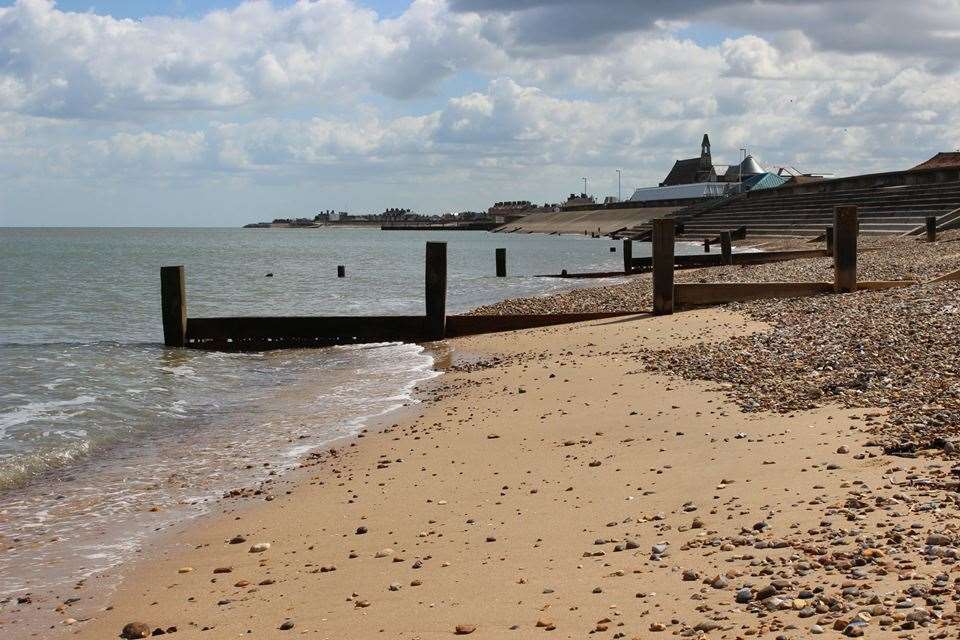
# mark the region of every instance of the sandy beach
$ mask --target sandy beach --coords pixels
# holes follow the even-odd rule
[[[761,402],[777,394],[754,377],[727,381],[697,363],[740,362],[728,345],[747,351],[783,328],[772,309],[791,309],[787,302],[766,303],[689,311],[666,317],[640,316],[447,341],[435,349],[445,373],[420,392],[423,402],[329,451],[317,451],[294,473],[226,499],[223,513],[184,523],[142,551],[142,561],[119,568],[120,585],[106,606],[84,607],[100,580],[90,580],[71,594],[5,607],[1,619],[4,637],[74,637],[98,639],[145,633],[186,637],[444,638],[459,634],[480,638],[647,638],[659,635],[787,638],[818,634],[881,637],[956,637],[957,484],[942,453],[915,447],[904,456],[886,455],[876,431],[888,412],[829,397],[803,408]],[[50,622],[47,631],[21,634],[19,620],[41,609]],[[876,295],[848,295],[845,308],[835,296],[809,300],[855,311]],[[758,407],[744,406],[751,384],[757,388]],[[764,367],[789,366],[789,353]]]

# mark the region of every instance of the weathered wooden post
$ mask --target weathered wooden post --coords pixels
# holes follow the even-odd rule
[[[730,231],[721,231],[720,236],[722,260],[722,264],[727,265],[732,265],[732,235]]]
[[[495,250],[496,272],[496,277],[506,277],[507,273],[506,262],[506,248],[498,248]]]
[[[705,253],[709,253],[711,249],[711,244],[709,239],[708,238],[704,238],[703,245]]]
[[[935,216],[927,216],[925,220],[926,230],[926,237],[928,242],[935,242],[937,234],[937,220]]]
[[[839,292],[852,292],[856,290],[857,251],[858,221],[858,213],[857,206],[836,206],[834,210],[834,243],[835,289]]]
[[[834,228],[831,226],[827,226],[825,229],[825,248],[828,256],[832,257],[834,253],[833,246],[834,248]]]
[[[338,265],[337,268],[337,277],[340,278],[344,278],[345,276],[345,266],[343,265]]]
[[[446,316],[445,310],[447,277],[447,242],[426,242],[425,278],[425,304],[427,329],[429,336],[433,339],[440,339],[444,337]]]
[[[623,254],[624,273],[629,274],[632,272],[632,239],[624,239],[623,242],[622,254]]]
[[[674,265],[674,219],[656,219],[651,222],[653,226],[651,238],[652,246],[653,288],[653,313],[659,315],[673,313]]]
[[[184,266],[166,266],[161,268],[161,299],[162,321],[165,347],[184,347],[186,342],[187,317]]]

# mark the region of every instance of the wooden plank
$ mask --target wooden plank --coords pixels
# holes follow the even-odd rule
[[[447,317],[447,338],[517,330],[589,321],[594,320],[647,314],[647,311],[633,311],[631,312],[612,312],[553,314],[493,315],[455,315]]]
[[[446,309],[445,309],[447,282],[447,242],[426,242],[425,269],[425,303],[427,324],[430,335],[435,339],[443,339],[445,332]]]
[[[188,340],[229,339],[293,338],[318,338],[353,341],[360,339],[374,341],[417,340],[426,338],[429,334],[424,316],[329,316],[255,317],[245,316],[241,317],[189,318],[187,322],[187,336]]]
[[[722,264],[727,265],[732,265],[732,235],[730,231],[721,231],[720,236],[721,252]]]
[[[857,206],[843,205],[834,207],[834,260],[835,284],[837,292],[852,292],[856,290],[858,216]]]
[[[624,273],[629,274],[632,270],[632,239],[624,239],[622,249],[624,269]]]
[[[949,272],[950,273],[943,274],[927,282],[932,283],[947,281],[955,281],[960,280],[960,270]]]
[[[675,285],[675,305],[682,307],[719,304],[762,299],[791,298],[834,293],[834,283],[826,282],[766,282],[764,283],[679,283]],[[867,281],[857,283],[858,290],[882,290],[909,286],[918,284],[914,281]]]
[[[187,314],[185,284],[185,274],[183,266],[166,266],[161,268],[161,302],[162,322],[164,337],[164,344],[169,347],[184,347],[186,342],[187,324]]]
[[[818,257],[823,257],[827,255],[825,249],[811,249],[809,250],[796,250],[761,252],[754,252],[732,253],[731,259],[733,265],[746,264],[760,264]],[[690,255],[676,255],[673,260],[676,268],[698,268],[722,265],[722,255],[716,254],[692,254]],[[649,270],[652,266],[652,257],[642,257],[632,259],[633,271]]]
[[[498,277],[506,277],[507,274],[506,269],[506,248],[497,248],[495,251],[496,275]]]
[[[674,302],[673,298],[674,290],[674,221],[670,219],[656,219],[651,222],[653,227],[652,236],[653,295],[653,312],[658,315],[673,313]]]

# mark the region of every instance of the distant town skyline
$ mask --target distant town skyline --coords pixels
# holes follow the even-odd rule
[[[425,213],[484,211],[497,201],[559,202],[583,188],[583,177],[596,197],[616,196],[620,169],[623,195],[662,182],[676,160],[697,155],[704,132],[710,133],[714,163],[736,163],[745,147],[762,163],[841,175],[908,168],[939,152],[960,148],[960,61],[960,0],[723,2],[700,0],[652,3],[618,0],[597,4],[570,0],[252,0],[59,0],[0,0],[0,225],[229,226],[276,218],[311,217],[325,209],[375,213],[394,206]]]

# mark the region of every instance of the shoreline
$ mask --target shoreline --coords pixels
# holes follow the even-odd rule
[[[884,470],[869,456],[859,460],[837,451],[854,447],[863,412],[830,407],[789,415],[751,415],[738,412],[715,386],[643,374],[631,354],[648,347],[674,347],[760,332],[766,326],[725,310],[702,310],[665,318],[640,317],[450,341],[454,353],[470,352],[470,361],[433,380],[419,411],[376,433],[371,430],[347,446],[315,456],[315,464],[279,480],[276,500],[227,507],[221,516],[187,524],[122,572],[128,576],[112,600],[113,608],[65,629],[81,638],[115,637],[126,623],[138,620],[191,637],[274,636],[286,631],[323,637],[445,637],[475,627],[475,637],[521,637],[551,631],[551,637],[582,637],[591,631],[609,637],[646,637],[662,628],[685,636],[747,624],[751,632],[776,630],[742,604],[720,617],[708,611],[730,606],[741,582],[759,590],[763,577],[751,578],[750,546],[788,560],[802,545],[794,532],[815,529],[823,516],[801,497],[843,496],[854,480],[880,487]],[[250,554],[251,544],[270,543],[268,550]]]
[[[431,355],[442,374],[419,386],[420,403],[391,413],[343,446],[316,450],[301,467],[271,483],[275,500],[224,502],[220,512],[176,525],[118,573],[124,580],[107,610],[93,612],[93,620],[62,624],[79,605],[64,605],[45,638],[59,630],[83,638],[116,637],[133,620],[193,637],[274,636],[285,631],[322,637],[445,637],[475,627],[475,637],[582,636],[645,638],[653,634],[726,636],[834,634],[897,637],[924,626],[929,637],[957,620],[948,576],[957,558],[958,525],[949,467],[933,454],[918,452],[907,459],[882,454],[873,441],[875,428],[888,412],[861,406],[790,407],[778,412],[743,412],[744,389],[731,382],[683,380],[678,373],[698,375],[703,353],[730,361],[723,349],[748,349],[776,330],[776,318],[761,323],[748,305],[734,305],[661,317],[639,316],[443,341]],[[856,294],[848,299],[852,308],[887,294]],[[813,263],[778,267],[806,271],[821,267]],[[773,267],[752,269],[752,274],[776,275]],[[271,547],[250,553],[261,542]]]

